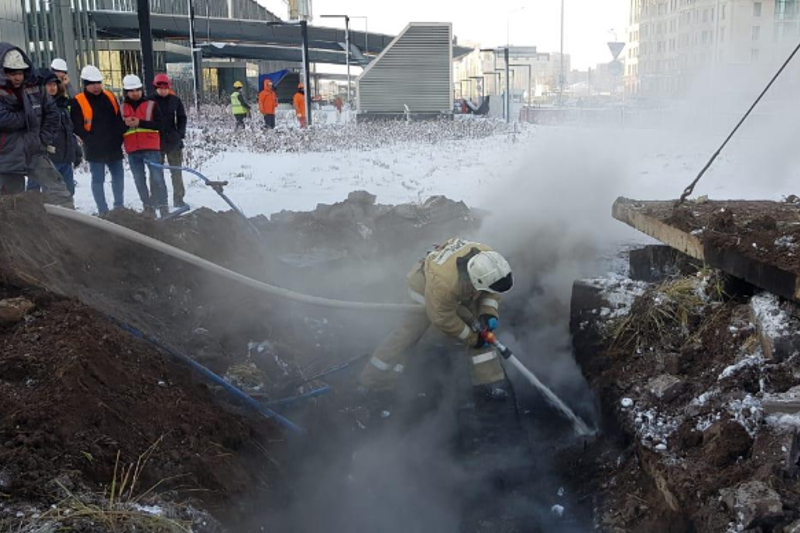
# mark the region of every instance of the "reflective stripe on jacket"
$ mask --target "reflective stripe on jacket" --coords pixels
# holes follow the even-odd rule
[[[441,244],[424,259],[417,264],[408,275],[409,292],[412,299],[425,305],[427,314],[432,323],[445,334],[457,338],[468,345],[474,345],[477,341],[477,336],[457,314],[459,307],[477,308],[479,315],[489,315],[499,318],[499,306],[501,299],[499,295],[475,289],[466,271],[466,264],[469,258],[480,252],[493,250],[486,245],[457,238],[453,238]]]
[[[128,129],[123,136],[125,149],[128,154],[141,151],[160,151],[160,133],[158,128],[143,127],[143,123],[153,123],[157,104],[153,100],[144,101],[135,108],[130,103],[126,102],[123,106],[123,117],[126,118],[134,117],[139,119],[140,123],[138,127]]]
[[[83,118],[83,127],[86,132],[92,132],[93,110],[87,98],[86,94],[83,92],[75,96],[75,100],[78,104],[81,110]],[[115,96],[109,90],[104,90],[103,92],[112,104],[115,114],[118,115],[120,111],[118,103]]]

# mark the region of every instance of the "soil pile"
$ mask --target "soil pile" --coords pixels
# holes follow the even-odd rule
[[[36,306],[17,322],[0,327],[0,478],[3,482],[0,488],[9,502],[20,501],[52,503],[66,496],[54,482],[57,478],[70,492],[107,490],[114,478],[115,466],[131,465],[152,446],[152,452],[138,483],[142,493],[159,483],[158,493],[168,491],[179,501],[196,498],[213,511],[229,507],[232,501],[281,482],[277,466],[265,456],[264,445],[280,440],[281,431],[269,420],[240,413],[216,399],[214,391],[193,379],[193,373],[143,341],[133,338],[103,316],[81,304],[43,291],[0,286],[0,299],[22,297]],[[271,443],[272,455],[281,456],[280,450]],[[264,505],[278,504],[265,495]]]
[[[681,230],[690,233],[720,249],[732,249],[747,257],[761,261],[787,271],[800,274],[800,204],[795,202],[745,201],[707,201],[703,202],[689,202],[675,209],[671,202],[648,202],[644,213]]]
[[[747,530],[776,531],[800,518],[800,495],[796,487],[798,426],[769,415],[761,403],[800,384],[795,368],[797,353],[786,358],[765,359],[750,297],[731,297],[724,293],[725,281],[713,272],[702,271],[696,275],[651,285],[625,309],[615,309],[609,302],[625,299],[605,281],[578,282],[582,290],[574,292],[572,326],[578,359],[592,388],[599,392],[606,425],[620,440],[599,440],[586,454],[574,449],[561,458],[566,469],[578,455],[581,463],[596,479],[576,488],[588,497],[599,492],[602,499],[600,521],[605,529],[632,531],[689,531],[710,532]],[[792,321],[776,304],[766,315]],[[787,322],[778,329],[800,331],[799,324]],[[762,511],[775,508],[773,500],[777,501],[778,513]]]

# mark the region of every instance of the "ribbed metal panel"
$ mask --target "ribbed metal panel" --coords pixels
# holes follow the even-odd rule
[[[452,26],[448,23],[411,23],[357,79],[358,111],[365,113],[403,113],[407,105],[411,113],[452,113]]]

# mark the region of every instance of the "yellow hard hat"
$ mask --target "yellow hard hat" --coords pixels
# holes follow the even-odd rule
[[[241,88],[243,87],[243,83],[239,81],[235,81],[233,85],[234,88]]]

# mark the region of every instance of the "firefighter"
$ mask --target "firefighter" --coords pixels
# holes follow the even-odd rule
[[[293,98],[293,102],[296,115],[301,128],[306,128],[307,124],[306,117],[306,109],[305,88],[303,83],[299,83],[297,91]]]
[[[269,129],[275,129],[275,113],[278,103],[276,94],[272,87],[272,80],[268,78],[264,80],[263,89],[259,95],[259,109],[264,118],[265,127]]]
[[[249,114],[250,106],[245,97],[242,91],[243,87],[243,82],[237,81],[233,83],[234,90],[231,94],[231,100],[232,112],[236,120],[235,132],[240,128],[244,129],[244,119]]]
[[[464,343],[469,358],[473,385],[481,393],[495,399],[504,399],[508,396],[505,387],[505,375],[497,354],[493,347],[486,344],[458,315],[459,308],[463,306],[480,319],[486,329],[495,330],[498,325],[501,296],[513,287],[512,271],[504,257],[486,245],[457,238],[453,238],[438,246],[423,259],[416,263],[407,276],[408,294],[411,300],[425,307],[425,313],[409,313],[397,329],[378,347],[365,367],[359,379],[361,387],[367,390],[385,391],[394,389],[405,368],[408,351],[413,348],[432,324],[444,333]]]

